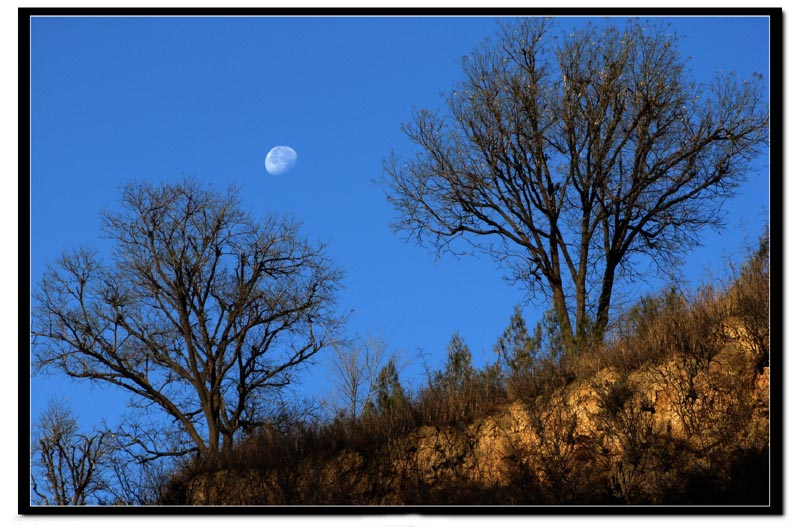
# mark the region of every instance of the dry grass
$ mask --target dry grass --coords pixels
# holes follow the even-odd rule
[[[477,372],[456,386],[436,378],[398,405],[351,421],[339,419],[324,423],[298,423],[286,432],[260,432],[241,444],[236,450],[213,461],[195,462],[174,476],[163,503],[308,504],[686,504],[693,503],[734,504],[766,502],[768,491],[769,279],[768,247],[763,244],[726,289],[703,289],[690,299],[673,290],[642,300],[625,315],[614,338],[568,362],[541,360],[529,371],[505,376],[493,369]]]

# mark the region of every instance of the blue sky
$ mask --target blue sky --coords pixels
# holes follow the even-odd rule
[[[31,276],[35,284],[45,267],[64,250],[84,245],[107,251],[110,242],[99,237],[99,210],[115,207],[120,186],[131,179],[179,180],[186,174],[222,189],[233,183],[241,188],[244,206],[258,216],[270,211],[291,215],[303,223],[303,234],[328,244],[328,255],[347,274],[339,298],[340,309],[352,312],[348,332],[378,335],[410,362],[402,376],[411,382],[424,371],[416,356],[422,351],[432,368],[443,366],[446,343],[458,329],[471,349],[477,366],[495,359],[491,348],[505,327],[514,305],[524,301],[524,292],[504,282],[497,264],[486,258],[439,259],[391,232],[388,225],[395,216],[380,185],[382,162],[392,148],[403,156],[411,153],[411,146],[399,130],[414,108],[436,108],[461,75],[461,58],[498,29],[495,18],[286,18],[34,18],[31,33]],[[734,71],[743,79],[758,71],[768,77],[768,20],[764,18],[670,18],[696,80],[707,81],[717,70]],[[727,203],[728,227],[722,234],[706,233],[704,246],[688,255],[683,275],[693,284],[726,271],[725,255],[738,260],[746,238],[755,242],[765,220],[769,202],[767,157],[735,199]],[[33,418],[52,397],[67,397],[84,424],[90,426],[117,413],[126,400],[103,387],[66,381],[58,377],[36,377],[31,381]],[[300,155],[294,168],[282,176],[267,175],[263,156],[274,145],[290,145]],[[325,361],[321,356],[305,378],[302,394],[326,398]],[[524,308],[529,324],[536,321],[545,300]],[[558,21],[565,30],[583,25],[587,19],[571,18]],[[658,288],[658,277],[641,291]]]

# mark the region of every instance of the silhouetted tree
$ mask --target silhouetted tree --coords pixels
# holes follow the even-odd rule
[[[104,432],[88,435],[79,432],[77,422],[73,414],[65,404],[52,401],[39,419],[32,442],[32,460],[31,477],[32,501],[37,504],[52,505],[82,505],[99,503],[103,492],[109,489],[103,477],[104,468],[108,466],[111,449],[108,439],[109,434]]]
[[[700,229],[721,226],[720,201],[732,195],[767,141],[769,117],[760,77],[739,83],[730,75],[719,76],[707,86],[694,84],[677,49],[677,37],[652,24],[611,22],[601,28],[593,25],[556,38],[550,34],[550,20],[528,17],[503,26],[498,38],[463,59],[464,80],[448,96],[445,116],[422,109],[402,129],[420,150],[414,157],[403,159],[393,155],[384,163],[388,197],[401,216],[394,228],[440,252],[460,252],[457,239],[509,266],[512,278],[551,297],[565,347],[571,349],[594,338],[602,338],[608,326],[613,289],[621,273],[634,274],[639,255],[651,258],[661,269],[669,270],[681,254],[697,244]]]
[[[266,410],[276,391],[290,384],[297,368],[330,343],[341,321],[334,311],[334,295],[341,275],[323,254],[323,247],[310,244],[299,236],[296,222],[269,216],[259,223],[241,209],[235,189],[223,194],[188,179],[178,184],[132,183],[123,188],[120,211],[103,213],[103,233],[116,243],[112,260],[105,264],[94,252],[84,249],[67,253],[48,268],[39,285],[32,319],[33,357],[36,368],[58,370],[71,377],[110,384],[128,391],[140,406],[161,410],[179,430],[180,439],[163,439],[166,433],[132,429],[134,442],[143,452],[143,459],[193,453],[214,454],[232,445],[238,432],[264,422],[259,411]]]

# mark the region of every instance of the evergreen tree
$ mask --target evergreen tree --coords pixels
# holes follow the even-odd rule
[[[561,332],[557,312],[553,309],[549,309],[544,314],[541,322],[537,324],[536,333],[538,333],[541,341],[541,352],[548,358],[552,360],[560,359],[565,352],[565,344]]]
[[[366,409],[369,411],[376,410],[382,412],[395,407],[398,405],[407,401],[405,393],[399,380],[399,376],[394,358],[392,358],[381,369],[377,379],[375,398],[376,403]]]
[[[460,388],[471,379],[474,372],[472,365],[472,356],[471,352],[459,333],[456,331],[447,347],[447,362],[443,376],[446,383],[456,388]]]
[[[514,373],[531,370],[542,345],[542,323],[537,324],[532,337],[528,332],[527,327],[519,306],[516,306],[512,315],[508,326],[495,346],[495,351],[498,355],[500,363]]]

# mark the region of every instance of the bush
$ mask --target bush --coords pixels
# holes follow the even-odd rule
[[[744,332],[744,339],[748,341],[755,356],[758,367],[762,368],[769,365],[770,324],[769,253],[769,237],[766,232],[760,239],[759,247],[750,253],[748,261],[742,266],[739,276],[734,280],[730,293],[733,316],[739,320]]]

